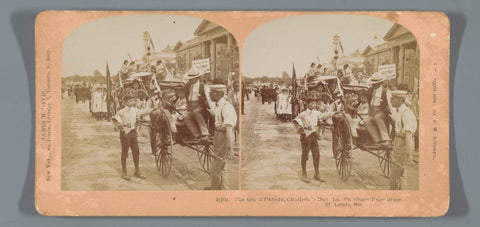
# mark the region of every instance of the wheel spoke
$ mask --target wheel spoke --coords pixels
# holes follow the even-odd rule
[[[378,157],[380,168],[384,176],[388,178],[390,170],[390,166],[392,165],[391,160],[391,150],[389,149],[385,149],[387,150],[381,150],[377,151],[377,153],[380,157]],[[383,158],[380,158],[381,156]]]
[[[341,159],[339,159],[339,163],[338,168],[337,170],[339,175],[341,176],[342,172],[342,164]]]

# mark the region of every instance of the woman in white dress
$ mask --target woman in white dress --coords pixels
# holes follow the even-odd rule
[[[290,120],[290,117],[292,113],[291,102],[291,96],[287,88],[282,88],[282,93],[278,96],[277,115],[278,113],[282,122],[286,122]]]
[[[100,106],[100,110],[101,116],[99,116],[103,119],[107,119],[107,95],[106,88],[103,88],[102,95],[102,99],[101,99],[102,101]]]
[[[101,107],[103,100],[103,95],[102,88],[100,87],[98,87],[94,90],[96,91],[92,93],[92,112],[94,117],[98,119],[99,119],[101,111]]]

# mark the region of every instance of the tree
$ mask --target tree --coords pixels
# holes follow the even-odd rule
[[[99,70],[95,69],[97,70],[94,70],[94,77],[102,77],[102,75]]]
[[[282,74],[282,75],[280,83],[284,84],[285,85],[291,84],[291,78],[288,73],[284,71]]]

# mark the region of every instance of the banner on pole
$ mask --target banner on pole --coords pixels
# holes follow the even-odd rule
[[[209,58],[205,59],[195,60],[192,62],[192,66],[198,68],[201,72],[202,73],[210,73],[210,63]]]
[[[387,65],[382,65],[378,67],[378,72],[384,77],[382,78],[388,79],[392,79],[396,78],[396,65],[394,64],[389,64]]]

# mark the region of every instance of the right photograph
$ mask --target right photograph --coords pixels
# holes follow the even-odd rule
[[[244,41],[241,68],[242,73],[241,162],[241,190],[419,190],[419,108],[419,50],[416,38],[408,29],[397,23],[384,19],[370,16],[339,14],[314,14],[288,17],[271,21],[256,28]],[[392,17],[399,16],[392,11]]]

